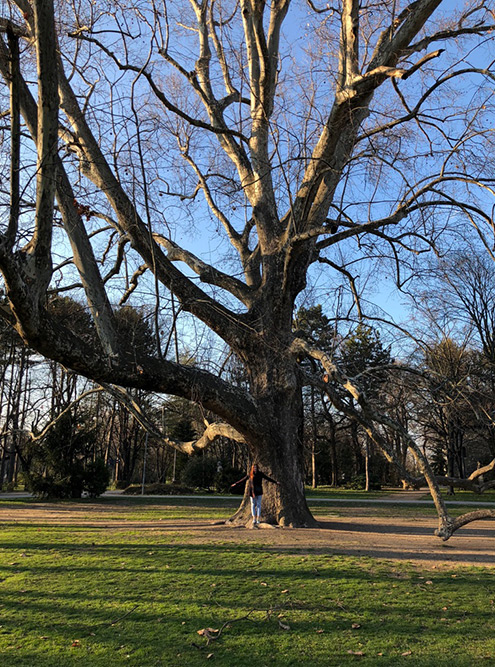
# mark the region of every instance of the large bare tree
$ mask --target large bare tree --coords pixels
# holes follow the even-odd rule
[[[176,3],[163,0],[96,0],[88,4],[46,0],[6,0],[3,4],[0,73],[4,81],[4,137],[10,136],[10,161],[4,155],[2,233],[0,239],[0,266],[6,286],[2,314],[33,349],[100,383],[152,390],[189,398],[218,416],[222,423],[209,425],[200,447],[220,433],[243,440],[264,471],[282,483],[268,490],[265,508],[270,519],[282,525],[314,526],[303,492],[301,386],[312,383],[327,393],[335,408],[356,419],[388,457],[383,428],[401,428],[386,416],[373,413],[358,385],[340,374],[332,359],[293,333],[293,308],[317,269],[327,271],[329,289],[346,282],[352,295],[359,292],[357,274],[387,255],[396,263],[398,283],[407,278],[407,252],[415,256],[432,247],[451,221],[470,223],[488,246],[494,240],[486,191],[491,179],[493,73],[486,44],[495,26],[489,2],[457,3],[434,0],[367,2],[340,0],[335,4],[207,0]],[[179,309],[209,328],[241,361],[247,377],[246,386],[230,384],[207,368],[172,362],[163,351],[170,332],[160,330],[162,311],[173,295],[174,319]],[[136,297],[144,284],[152,285],[157,352],[135,348],[120,330],[113,311],[116,300]],[[83,332],[51,306],[51,295],[62,290],[87,301],[93,322]],[[205,233],[205,247],[221,234],[214,259],[184,242]],[[440,535],[447,538],[456,528],[437,493]],[[432,490],[436,483],[412,436],[407,440]],[[313,371],[300,362],[305,356],[314,359]],[[180,224],[191,231],[180,236]]]

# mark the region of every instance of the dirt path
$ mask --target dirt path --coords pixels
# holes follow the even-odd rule
[[[448,542],[443,542],[433,535],[437,520],[432,518],[422,519],[373,517],[360,515],[358,508],[354,516],[319,518],[320,529],[281,529],[270,527],[259,529],[236,528],[207,521],[169,520],[136,521],[126,520],[124,511],[121,518],[116,518],[115,508],[110,508],[99,505],[61,505],[46,503],[37,503],[26,507],[7,506],[0,509],[0,525],[5,522],[78,526],[118,531],[137,530],[150,531],[167,534],[187,531],[190,543],[236,543],[241,542],[258,545],[267,550],[280,551],[297,551],[308,553],[344,554],[410,562],[418,566],[451,567],[458,564],[495,567],[495,522],[491,521],[473,523],[457,532]]]

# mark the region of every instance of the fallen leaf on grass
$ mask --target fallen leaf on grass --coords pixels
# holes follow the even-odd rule
[[[412,651],[410,649],[409,651],[404,652],[400,655],[404,656],[407,656],[412,655]]]
[[[78,640],[74,640],[71,645],[73,647],[80,647],[81,645],[80,641]]]
[[[208,628],[204,628],[197,631],[197,635],[204,636],[208,638],[212,638],[216,634],[219,632],[219,629]]]
[[[324,633],[324,630],[323,629],[320,629],[316,630],[317,635],[318,634],[320,634]]]
[[[287,631],[288,630],[290,630],[290,626],[287,624],[282,623],[279,619],[278,621],[278,624],[280,628]]]
[[[210,659],[214,657],[214,655],[215,654],[211,653],[207,655],[207,659]]]
[[[362,657],[366,655],[365,654],[363,651],[358,651],[348,650],[347,653],[353,655]]]
[[[281,594],[285,594],[289,592],[289,589],[285,589],[281,591]]]
[[[361,628],[361,625],[358,623],[352,623],[351,628],[353,629],[357,629]]]

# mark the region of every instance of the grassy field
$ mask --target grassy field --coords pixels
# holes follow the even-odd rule
[[[394,496],[401,495],[404,501],[408,501],[411,499],[410,492],[397,489],[384,488],[378,491],[372,491],[366,492],[362,490],[347,489],[338,487],[321,486],[316,489],[309,487],[306,488],[306,496],[311,500],[322,499],[328,499],[349,500],[356,501],[369,499],[374,500],[386,500],[393,494]],[[454,495],[449,495],[446,489],[442,489],[442,495],[447,501],[484,503],[489,502],[495,502],[495,490],[491,490],[481,494],[477,494],[467,491],[457,489]],[[421,500],[432,500],[427,488],[422,488]]]
[[[0,665],[12,667],[107,667],[130,665],[135,667],[219,665],[223,667],[264,667],[354,665],[470,666],[481,660],[486,664],[495,664],[495,585],[492,568],[419,569],[409,564],[333,555],[330,551],[308,555],[303,549],[279,551],[243,541],[243,529],[235,543],[198,542],[192,530],[178,530],[185,520],[207,521],[226,517],[239,499],[221,500],[204,505],[182,499],[152,501],[134,498],[76,503],[78,520],[70,526],[47,523],[3,522],[0,543]],[[28,508],[34,504],[28,501],[0,501],[0,507]],[[161,530],[156,521],[176,521],[177,529]],[[60,503],[57,508],[74,508],[74,503]],[[89,526],[81,525],[88,520],[101,523]],[[352,510],[332,507],[332,513]]]
[[[455,495],[450,495],[445,491],[443,491],[443,496],[448,502],[449,500],[459,502],[465,501],[469,502],[480,503],[495,502],[495,490],[486,491],[485,493],[481,494],[477,494],[467,491],[460,490],[456,490]]]

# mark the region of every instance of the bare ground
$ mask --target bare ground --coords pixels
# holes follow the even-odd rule
[[[14,504],[0,508],[0,528],[3,523],[80,526],[116,531],[141,530],[167,535],[188,532],[188,543],[231,544],[242,543],[260,546],[267,551],[338,554],[369,557],[394,561],[406,561],[418,566],[443,568],[464,565],[495,567],[495,523],[491,521],[473,523],[460,530],[447,542],[443,542],[433,534],[437,523],[435,518],[395,518],[368,516],[356,508],[356,513],[343,517],[319,517],[320,527],[315,529],[283,529],[261,524],[261,529],[250,529],[206,521],[190,520],[158,520],[142,521],[126,520],[124,511],[121,518],[116,518],[115,509],[96,504],[64,505],[45,503],[34,504],[21,507]]]

